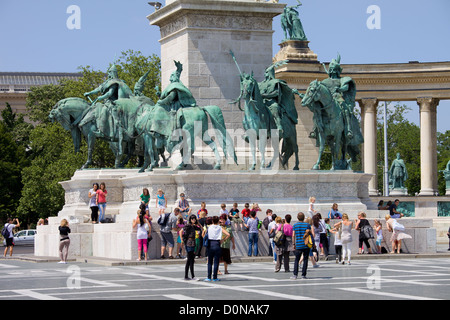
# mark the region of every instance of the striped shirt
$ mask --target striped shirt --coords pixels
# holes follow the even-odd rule
[[[310,224],[303,222],[296,222],[298,223],[294,224],[293,229],[295,233],[295,240],[294,238],[295,243],[295,247],[297,250],[309,248],[305,245],[303,237],[307,229],[311,230],[311,228]]]

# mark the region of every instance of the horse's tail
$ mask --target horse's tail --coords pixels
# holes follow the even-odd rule
[[[222,148],[224,152],[226,160],[228,158],[228,154],[232,156],[236,165],[237,163],[237,156],[235,152],[233,140],[232,140],[230,135],[226,131],[225,123],[221,109],[217,106],[205,106],[201,107],[203,111],[207,113],[209,116],[213,125],[214,129],[218,130],[222,136]]]

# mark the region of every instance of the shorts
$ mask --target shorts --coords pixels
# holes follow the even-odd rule
[[[376,241],[376,245],[379,246],[381,246],[382,239],[377,239]]]
[[[14,246],[14,238],[8,238],[4,239],[6,240],[6,245],[7,247]]]
[[[174,240],[173,235],[170,231],[169,233],[161,232],[161,245],[162,247],[166,247],[167,245],[168,244],[170,248],[173,248],[174,246]]]

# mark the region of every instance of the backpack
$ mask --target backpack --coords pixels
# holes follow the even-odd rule
[[[5,239],[10,237],[10,233],[8,229],[8,228],[10,224],[6,225],[5,225],[1,232],[2,235]]]
[[[283,224],[280,230],[276,232],[275,236],[273,239],[274,242],[276,246],[280,247],[284,246],[286,238],[285,234],[284,233],[284,224]]]
[[[157,222],[161,227],[165,227],[168,221],[170,214],[171,213],[166,213],[164,217],[164,219],[162,219],[162,215],[160,215]]]
[[[309,234],[306,238],[305,236],[304,242],[307,247],[311,249],[313,247],[313,243],[311,234]]]

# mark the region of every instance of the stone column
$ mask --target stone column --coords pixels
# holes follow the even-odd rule
[[[365,173],[368,173],[376,175],[369,181],[369,195],[374,196],[378,195],[377,178],[377,112],[378,100],[375,98],[365,98],[358,101],[361,109],[361,117],[363,121],[363,127],[362,125],[364,139],[363,156],[363,168]]]
[[[421,188],[419,196],[434,196],[437,191],[437,126],[437,115],[436,111],[439,100],[431,97],[419,97],[417,100],[420,112],[420,146],[421,168]]]

